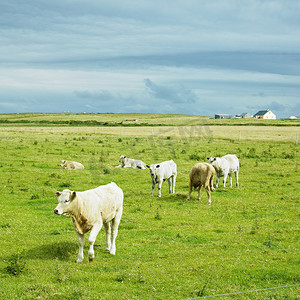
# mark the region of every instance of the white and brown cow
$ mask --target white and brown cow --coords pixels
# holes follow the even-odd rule
[[[90,246],[88,251],[89,261],[94,261],[94,251],[93,247],[97,236],[103,224],[106,232],[106,250],[110,251],[110,254],[115,255],[116,249],[115,243],[118,231],[118,227],[121,219],[123,207],[123,191],[114,182],[90,190],[79,192],[71,191],[67,189],[62,192],[57,192],[58,204],[54,211],[55,214],[71,217],[77,234],[79,246],[79,250],[77,262],[82,262],[84,257],[83,253],[84,241],[84,234],[90,231],[88,240]]]
[[[70,170],[74,169],[75,170],[84,169],[84,167],[81,163],[73,161],[61,160],[61,162],[60,166],[66,169]]]
[[[121,155],[119,161],[122,164],[115,167],[116,168],[121,168],[119,167],[125,168],[142,169],[146,169],[146,165],[143,161],[130,158],[127,157],[123,155]]]

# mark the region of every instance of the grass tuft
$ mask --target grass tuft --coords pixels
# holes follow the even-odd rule
[[[17,276],[24,272],[26,269],[26,263],[22,254],[21,253],[17,253],[12,255],[11,256],[8,260],[8,265],[6,268],[7,273],[11,275]]]

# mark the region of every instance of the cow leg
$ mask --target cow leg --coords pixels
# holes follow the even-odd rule
[[[219,181],[220,177],[219,179],[218,175],[216,175],[216,188],[218,188]]]
[[[229,173],[230,183],[230,187],[232,187],[232,173]]]
[[[116,215],[114,219],[112,221],[112,230],[111,228],[112,236],[112,241],[110,250],[110,254],[115,255],[116,251],[116,247],[115,243],[118,232],[118,226],[119,226],[122,214],[122,208],[120,208],[116,213]]]
[[[158,186],[158,197],[161,197],[161,190],[162,182],[164,181],[160,180],[162,181],[159,181]]]
[[[211,187],[207,186],[205,187],[208,198],[208,203],[210,206],[211,202],[211,197],[210,188]]]
[[[213,174],[210,179],[209,186],[210,184],[210,189],[213,193],[215,190],[215,189],[213,185]]]
[[[239,186],[238,179],[238,171],[235,172],[236,182],[236,186],[238,187]]]
[[[198,189],[198,200],[202,199],[200,197],[201,187],[203,186],[200,185]]]
[[[190,196],[192,192],[193,187],[192,184],[191,179],[189,182],[189,194],[187,200],[190,200]]]
[[[77,235],[79,248],[78,257],[76,262],[79,263],[81,263],[82,262],[84,257],[83,252],[84,243],[85,237],[84,239],[84,234],[81,234],[76,231]]]
[[[228,174],[224,174],[223,181],[223,187],[225,187]]]
[[[155,195],[154,194],[155,186],[155,182],[152,182],[152,189],[151,196]]]
[[[105,223],[104,224],[104,225],[106,233],[106,250],[109,251],[110,251],[111,247],[111,223],[109,222]]]
[[[89,250],[88,252],[89,260],[91,263],[94,259],[94,247],[93,247],[97,236],[102,226],[102,219],[101,222],[94,225],[89,235],[89,240],[88,238],[89,244]]]
[[[171,177],[169,178],[168,178],[169,192],[170,195],[172,192],[172,177]]]
[[[176,176],[175,175],[173,176],[172,185],[173,183],[172,188],[172,192],[174,195],[175,191],[175,186],[176,180]]]

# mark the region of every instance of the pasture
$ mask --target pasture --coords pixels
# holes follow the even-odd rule
[[[129,133],[129,128],[103,132],[103,128],[71,127],[2,127],[0,129],[0,170],[1,178],[0,193],[1,197],[0,216],[1,249],[0,272],[0,299],[185,299],[258,290],[254,292],[223,296],[222,299],[299,299],[300,290],[299,195],[299,148],[294,139],[288,141],[279,139],[291,129],[294,137],[299,127],[271,127],[274,139],[257,135],[247,139],[239,139],[235,127],[226,127],[224,135],[212,134],[214,128],[206,128],[203,134],[196,135],[194,130],[177,127],[178,135],[163,127],[153,133],[150,128],[140,127]],[[115,257],[105,252],[105,232],[101,230],[96,241],[94,262],[89,264],[87,254],[88,249],[87,236],[84,251],[85,257],[82,264],[75,264],[78,248],[77,239],[71,219],[55,215],[53,211],[58,202],[54,192],[68,188],[78,192],[111,182],[117,183],[124,191],[124,210],[116,243],[117,248]],[[197,191],[192,192],[191,201],[186,201],[188,193],[188,176],[192,165],[211,156],[221,156],[228,153],[235,153],[240,159],[240,187],[229,188],[229,182],[212,193],[212,205],[208,205],[205,190],[201,192],[201,201],[197,201]],[[140,159],[149,164],[171,159],[177,163],[178,171],[175,195],[169,195],[167,182],[163,183],[161,199],[157,197],[157,187],[152,198],[149,170],[142,170],[115,168],[121,154]],[[85,170],[70,171],[59,168],[60,159],[74,160],[84,164]],[[270,126],[256,128],[264,130]]]

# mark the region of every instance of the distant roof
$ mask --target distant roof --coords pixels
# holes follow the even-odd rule
[[[266,114],[266,113],[270,111],[271,110],[262,110],[258,112],[253,116],[262,116]]]

